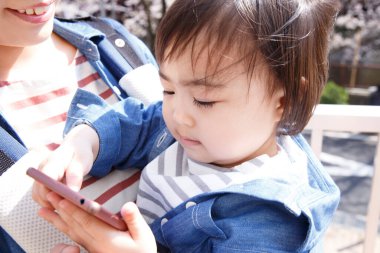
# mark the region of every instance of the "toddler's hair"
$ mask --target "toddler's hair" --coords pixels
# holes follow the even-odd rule
[[[336,0],[183,0],[176,0],[161,21],[156,34],[155,54],[158,62],[175,59],[186,49],[191,49],[193,67],[200,55],[205,49],[208,54],[208,66],[214,66],[223,60],[223,55],[227,52],[234,52],[240,57],[234,63],[245,63],[248,78],[260,74],[265,77],[269,96],[279,89],[284,90],[284,112],[278,128],[283,134],[296,134],[302,131],[309,120],[316,105],[319,101],[322,90],[327,81],[328,71],[328,57],[329,39],[340,3]]]

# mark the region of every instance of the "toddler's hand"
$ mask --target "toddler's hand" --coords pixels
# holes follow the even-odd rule
[[[54,179],[65,182],[69,187],[76,191],[80,189],[84,176],[89,172],[98,152],[99,140],[96,131],[89,126],[83,124],[73,128],[65,138],[59,148],[52,152],[47,157],[37,168]],[[36,182],[33,187],[33,194],[32,192],[33,199],[43,207],[51,207],[50,203],[47,201],[46,196],[49,191],[46,187],[41,184]]]

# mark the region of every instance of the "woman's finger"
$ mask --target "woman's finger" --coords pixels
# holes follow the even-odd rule
[[[50,253],[80,253],[80,248],[77,246],[64,244],[62,243],[60,244],[58,244],[51,249]]]
[[[70,229],[69,225],[63,220],[55,210],[62,198],[54,192],[50,192],[47,196],[48,202],[49,200],[49,205],[53,207],[54,208],[41,208],[38,213],[38,215],[46,220],[50,223],[52,224],[63,233],[68,234]]]
[[[144,252],[155,252],[157,251],[156,247],[155,238],[148,224],[144,219],[135,203],[131,202],[127,202],[122,208],[121,212],[122,216],[128,227],[129,232],[136,245],[144,245]]]

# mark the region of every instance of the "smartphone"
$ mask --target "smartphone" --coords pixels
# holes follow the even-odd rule
[[[74,191],[64,184],[60,182],[53,179],[42,172],[34,168],[28,168],[26,174],[33,178],[40,183],[44,185],[51,190],[55,192],[62,197],[70,201],[79,207],[103,221],[117,229],[122,231],[126,231],[127,227],[125,223],[120,216],[109,211],[102,206],[98,203],[83,196],[79,193]]]

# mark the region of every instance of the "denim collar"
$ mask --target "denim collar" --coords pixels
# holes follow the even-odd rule
[[[81,51],[88,59],[93,61],[100,60],[100,56],[96,44],[103,40],[105,36],[105,34],[98,30],[93,28],[89,24],[84,21],[76,21],[64,20],[54,19],[54,32],[59,35]]]

